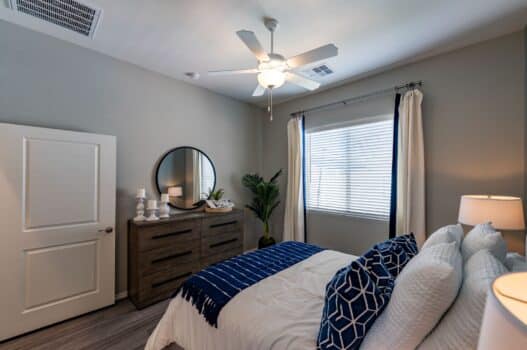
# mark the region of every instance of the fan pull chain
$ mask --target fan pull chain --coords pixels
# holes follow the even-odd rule
[[[270,121],[273,121],[273,97],[272,93],[273,91],[272,87],[269,88],[268,101],[268,110],[270,117]]]
[[[267,112],[270,113],[271,109],[270,102],[270,93],[268,90],[268,96],[267,94],[268,100]]]

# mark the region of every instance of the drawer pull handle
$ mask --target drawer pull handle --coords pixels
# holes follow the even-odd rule
[[[213,224],[208,227],[212,228],[215,228],[225,226],[236,224],[239,221],[235,220],[233,221],[231,221],[217,224]]]
[[[187,230],[183,230],[170,233],[157,235],[153,236],[152,239],[160,239],[169,237],[174,236],[175,236],[187,233],[192,232],[192,229],[185,229]]]
[[[236,238],[232,238],[234,239],[231,239],[224,241],[213,244],[212,244],[208,247],[213,248],[214,248],[231,243],[235,242],[239,239]]]
[[[184,256],[192,254],[192,250],[190,250],[184,252],[168,256],[152,260],[151,263],[153,264],[161,262],[168,260],[175,259]]]
[[[154,283],[151,284],[152,288],[156,288],[168,283],[184,278],[189,276],[192,275],[192,272],[188,272],[183,274],[182,274],[169,279],[168,279]]]

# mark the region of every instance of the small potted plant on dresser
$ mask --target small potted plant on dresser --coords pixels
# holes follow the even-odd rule
[[[201,193],[206,198],[194,203],[194,206],[204,208],[205,212],[210,213],[227,213],[232,211],[234,207],[234,203],[228,199],[222,199],[225,193],[224,189],[221,188],[215,191],[211,188],[207,193]]]
[[[269,181],[265,181],[264,178],[257,174],[246,174],[242,179],[243,185],[251,191],[254,196],[251,203],[251,204],[245,206],[253,212],[258,219],[262,221],[264,232],[263,236],[259,239],[258,248],[263,248],[272,245],[276,243],[274,239],[270,234],[270,219],[271,215],[281,201],[278,200],[279,194],[279,188],[277,182],[278,177],[281,175],[282,170],[280,169]]]

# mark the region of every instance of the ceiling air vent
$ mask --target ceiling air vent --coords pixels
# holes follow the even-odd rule
[[[327,64],[323,64],[318,66],[312,67],[308,69],[302,70],[301,73],[307,77],[312,78],[317,78],[324,77],[328,75],[333,74],[334,72]]]
[[[73,0],[10,0],[10,6],[13,10],[18,11],[76,32],[89,37],[93,37],[102,11],[101,9],[92,7]]]

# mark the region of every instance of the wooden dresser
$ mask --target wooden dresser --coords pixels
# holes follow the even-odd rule
[[[167,298],[192,274],[209,265],[242,253],[244,236],[244,216],[242,210],[235,209],[231,212],[223,214],[211,214],[203,212],[196,212],[177,214],[168,219],[151,222],[137,222],[129,221],[128,242],[128,292],[130,298],[137,308],[142,308],[156,302]]]

